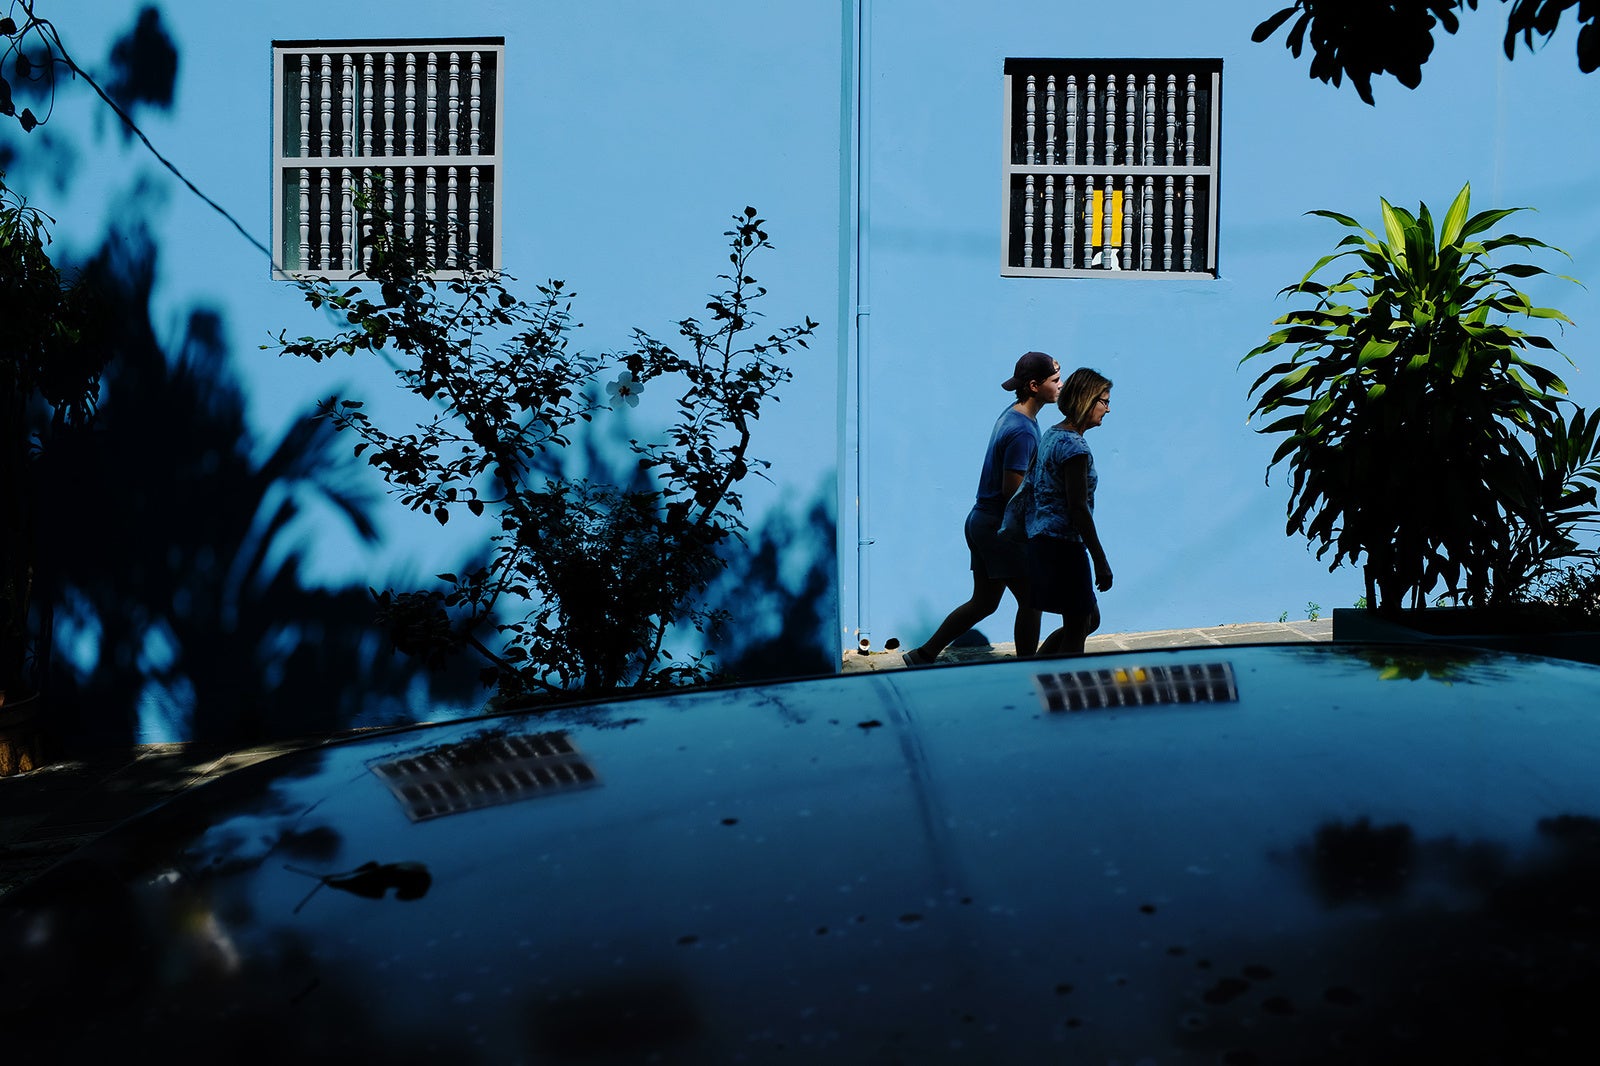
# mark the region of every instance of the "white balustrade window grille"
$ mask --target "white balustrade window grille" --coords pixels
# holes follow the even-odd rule
[[[317,277],[339,280],[359,277],[370,253],[370,234],[364,232],[356,201],[357,193],[368,188],[403,236],[421,245],[424,257],[441,278],[501,268],[500,240],[501,150],[504,37],[416,40],[274,41],[274,151],[273,220],[276,278]]]
[[[600,785],[598,774],[566,732],[559,731],[531,735],[511,734],[479,736],[371,765],[371,771],[383,780],[413,822]]]
[[[1222,60],[1052,59],[1008,59],[1005,64],[1005,153],[1002,276],[1106,278],[1112,272],[1141,277],[1216,277]]]

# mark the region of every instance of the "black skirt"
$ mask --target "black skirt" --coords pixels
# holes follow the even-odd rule
[[[1097,608],[1091,564],[1086,547],[1082,542],[1047,536],[1037,536],[1028,538],[1026,547],[1029,581],[1035,606],[1044,612],[1069,616],[1090,616]]]

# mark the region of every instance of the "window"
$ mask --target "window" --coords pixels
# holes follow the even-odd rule
[[[1230,663],[1184,663],[1171,666],[1137,666],[1038,674],[1035,683],[1045,710],[1053,712],[1161,704],[1235,702],[1239,700],[1237,682]]]
[[[372,765],[370,770],[385,782],[412,822],[599,785],[599,776],[565,731],[534,734],[487,734]]]
[[[1216,252],[1221,60],[1060,60],[1012,59],[1005,62],[1005,122],[1006,134],[1002,276],[1057,277],[1104,277],[1113,270],[1131,276],[1217,276]]]
[[[441,276],[500,269],[500,212],[503,37],[465,39],[274,42],[274,158],[273,214],[275,277],[318,276],[336,280],[354,277],[364,262],[365,244],[355,200],[358,192],[369,188],[403,236],[421,243],[426,259]]]

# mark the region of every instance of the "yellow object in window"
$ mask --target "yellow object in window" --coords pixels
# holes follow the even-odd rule
[[[1123,228],[1123,190],[1111,190],[1112,232],[1108,243],[1105,239],[1104,224],[1104,201],[1105,191],[1097,189],[1092,193],[1089,239],[1090,246],[1098,248],[1107,243],[1112,247],[1120,247]]]

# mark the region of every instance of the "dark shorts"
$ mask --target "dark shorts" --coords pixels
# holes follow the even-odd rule
[[[1085,546],[1080,542],[1045,536],[1029,538],[1025,547],[1028,573],[1035,604],[1041,611],[1066,616],[1089,617],[1097,610],[1091,563]]]
[[[971,568],[976,575],[995,580],[1002,580],[1013,586],[1023,584],[1027,575],[1026,561],[1020,544],[1000,538],[998,531],[1002,516],[974,508],[970,511],[965,524],[965,537],[971,553]]]

